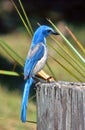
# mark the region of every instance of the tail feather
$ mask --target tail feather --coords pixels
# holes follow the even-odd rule
[[[22,122],[26,122],[26,112],[28,101],[30,88],[33,82],[33,79],[31,78],[29,78],[26,83],[25,86],[22,100],[21,109],[21,118]]]

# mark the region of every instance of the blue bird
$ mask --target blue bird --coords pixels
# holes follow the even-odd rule
[[[29,91],[31,86],[33,82],[33,78],[44,66],[46,62],[48,55],[48,51],[46,43],[46,37],[51,34],[57,35],[59,34],[52,29],[52,28],[45,25],[43,25],[39,27],[38,28],[35,32],[32,40],[32,43],[27,56],[24,68],[24,78],[26,81],[24,89],[22,101],[21,108],[21,118],[22,122],[24,122],[25,124],[26,120],[26,112],[28,100],[29,95]]]

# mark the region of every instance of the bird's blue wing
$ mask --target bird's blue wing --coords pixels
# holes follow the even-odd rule
[[[44,47],[42,43],[37,44],[36,46],[31,49],[30,50],[27,57],[24,68],[24,74],[25,80],[28,76],[29,77],[37,63],[43,56],[44,54]]]

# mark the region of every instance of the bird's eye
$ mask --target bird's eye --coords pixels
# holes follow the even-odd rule
[[[49,30],[46,31],[49,33],[51,33],[53,31],[49,29]]]

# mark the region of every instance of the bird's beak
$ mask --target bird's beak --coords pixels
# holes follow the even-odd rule
[[[57,32],[52,32],[53,35],[59,35],[59,33]]]

